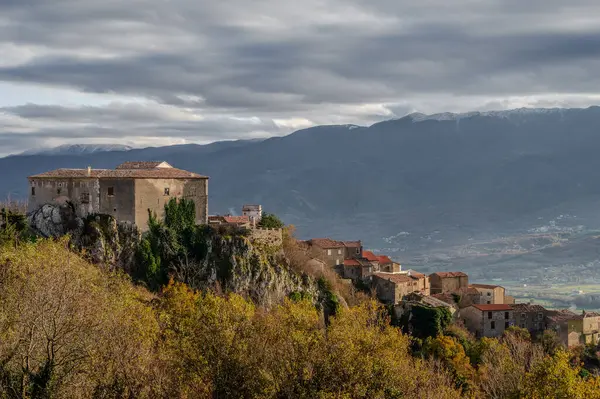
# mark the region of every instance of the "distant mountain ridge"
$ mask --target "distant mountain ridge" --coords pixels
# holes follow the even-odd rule
[[[391,249],[403,258],[436,247],[461,243],[473,237],[497,236],[512,231],[529,231],[541,219],[555,217],[562,213],[576,215],[585,226],[600,227],[600,180],[597,176],[600,165],[600,106],[583,109],[524,109],[460,114],[410,115],[397,119],[380,122],[368,127],[349,125],[316,126],[298,131],[286,136],[257,141],[218,142],[207,145],[187,145],[63,155],[44,154],[35,156],[19,155],[0,159],[0,168],[11,171],[0,176],[0,195],[25,198],[27,191],[26,176],[60,167],[80,167],[111,168],[126,160],[164,160],[177,167],[210,176],[209,191],[209,213],[226,213],[246,203],[261,203],[266,211],[278,213],[286,222],[295,224],[301,237],[320,236],[350,239],[363,239],[368,247]]]
[[[18,155],[37,155],[41,154],[48,155],[81,155],[92,154],[100,152],[119,151],[128,151],[134,148],[130,146],[117,144],[68,144],[50,148],[43,148],[26,151]]]

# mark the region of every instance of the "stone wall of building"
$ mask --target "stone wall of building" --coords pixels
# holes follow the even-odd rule
[[[135,199],[135,181],[132,179],[99,179],[99,185],[100,213],[109,215],[119,221],[125,221],[135,223],[136,202]],[[144,226],[137,225],[143,230]]]
[[[98,179],[92,178],[57,178],[55,179],[43,178],[29,180],[30,188],[28,206],[28,212],[34,211],[46,204],[62,203],[68,200],[74,205],[77,214],[84,217],[90,214],[99,212],[99,190]]]
[[[194,201],[196,210],[196,224],[206,224],[208,216],[208,203],[207,180],[195,179],[186,180],[182,179],[135,179],[135,204],[134,209],[136,225],[143,231],[147,230],[148,216],[148,209],[156,213],[160,220],[164,215],[164,206],[173,198],[186,198]]]

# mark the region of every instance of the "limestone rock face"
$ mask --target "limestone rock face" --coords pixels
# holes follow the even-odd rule
[[[178,279],[185,282],[195,289],[215,289],[225,292],[234,292],[251,299],[261,306],[270,307],[278,303],[293,293],[302,293],[311,298],[316,303],[319,298],[319,289],[315,281],[306,275],[295,272],[289,266],[286,259],[278,252],[265,250],[252,244],[252,240],[246,237],[224,235],[216,233],[208,233],[203,237],[202,254],[193,261],[177,266],[175,273]]]
[[[136,250],[140,239],[140,233],[135,225],[127,222],[117,222],[111,215],[92,215],[85,217],[78,215],[73,205],[67,202],[62,204],[45,204],[28,215],[28,220],[32,229],[43,237],[60,237],[68,234],[71,238],[71,244],[83,252],[92,262],[105,264],[115,268],[120,268],[129,272],[134,266]]]

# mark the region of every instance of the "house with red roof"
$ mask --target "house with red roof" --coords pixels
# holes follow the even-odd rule
[[[460,319],[464,321],[465,327],[477,337],[497,337],[502,336],[505,330],[510,327],[515,325],[514,311],[510,304],[474,304],[466,308],[460,310]]]

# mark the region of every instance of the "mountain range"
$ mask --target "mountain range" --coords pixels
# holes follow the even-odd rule
[[[93,168],[112,168],[125,160],[164,160],[175,166],[210,176],[209,191],[209,209],[211,214],[239,210],[244,203],[261,203],[265,210],[280,215],[286,222],[295,224],[300,237],[329,236],[333,238],[361,239],[371,248],[403,252],[405,256],[424,253],[432,249],[510,234],[525,233],[562,214],[571,215],[588,228],[600,228],[600,180],[598,176],[600,169],[600,106],[583,109],[522,109],[496,112],[448,113],[432,115],[414,114],[368,126],[344,125],[318,126],[297,131],[287,136],[260,140],[224,141],[206,145],[184,145],[139,149],[115,149],[48,152],[16,155],[0,159],[0,176],[0,197],[25,198],[27,191],[26,176],[60,167]]]

